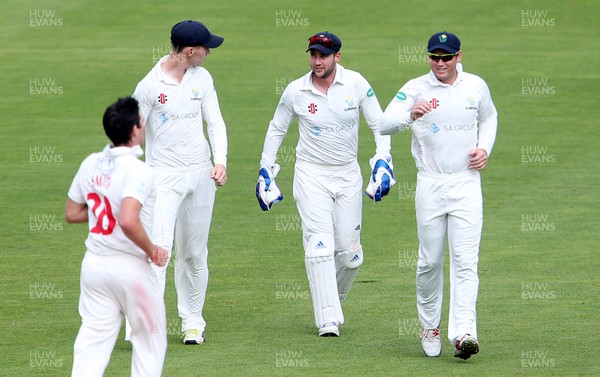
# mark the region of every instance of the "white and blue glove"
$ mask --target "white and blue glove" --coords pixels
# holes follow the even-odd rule
[[[263,211],[269,211],[274,204],[284,199],[281,191],[275,182],[275,178],[280,170],[280,164],[275,164],[270,168],[261,166],[256,187],[256,196],[260,206]]]
[[[381,158],[375,156],[369,160],[372,171],[369,183],[365,191],[365,194],[376,202],[381,201],[382,197],[386,196],[389,192],[391,188],[396,182],[396,180],[393,171],[392,157],[388,156]]]

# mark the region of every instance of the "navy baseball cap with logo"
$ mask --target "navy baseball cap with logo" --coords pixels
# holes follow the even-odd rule
[[[339,52],[342,46],[342,41],[334,34],[326,31],[315,34],[308,39],[309,43],[308,49],[305,51],[307,52],[313,49],[317,50],[326,55],[328,55]]]
[[[443,32],[439,32],[432,35],[429,40],[427,49],[429,53],[439,49],[443,50],[449,53],[454,54],[460,51],[461,43],[458,37],[451,33],[445,31]]]
[[[200,22],[191,20],[185,20],[187,21],[182,21],[173,26],[171,30],[171,41],[174,46],[180,46],[184,47],[189,46],[201,46],[209,48],[215,48],[220,46],[224,40],[222,37],[212,34],[205,25]]]

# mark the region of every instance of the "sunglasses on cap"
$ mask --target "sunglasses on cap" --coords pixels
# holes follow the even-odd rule
[[[437,63],[440,59],[444,62],[448,62],[458,55],[458,51],[457,53],[451,54],[438,54],[428,53],[429,58],[433,61]]]
[[[309,43],[309,45],[312,45],[317,44],[322,45],[327,48],[332,48],[337,47],[336,43],[327,37],[316,35],[318,36],[313,36],[308,39]]]

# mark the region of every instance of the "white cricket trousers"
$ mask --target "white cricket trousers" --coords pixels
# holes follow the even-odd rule
[[[74,359],[72,376],[103,376],[119,333],[124,316],[128,317],[132,330],[130,338],[133,350],[132,355],[131,376],[161,376],[167,347],[166,332],[166,318],[164,302],[155,274],[147,261],[140,257],[125,253],[112,256],[102,256],[86,251],[81,267],[79,312],[83,321],[74,345]]]
[[[195,329],[204,330],[206,325],[202,312],[205,301],[209,276],[208,263],[208,239],[216,190],[216,185],[210,176],[213,165],[208,161],[204,165],[185,168],[154,168],[157,192],[155,206],[152,241],[169,251],[169,260],[174,247],[175,258],[174,267],[174,280],[177,293],[178,313],[182,320],[181,330]],[[153,266],[164,294],[168,262],[164,267]]]
[[[360,247],[360,239],[362,219],[362,180],[360,168],[357,162],[342,166],[321,166],[298,160],[295,165],[295,171],[293,187],[293,193],[302,223],[303,235],[303,243],[305,254],[309,254],[307,248],[311,237],[324,234],[333,236],[335,247],[335,252],[354,250]],[[337,318],[330,318],[341,324],[345,323],[338,294],[335,268],[332,268],[324,280],[309,281],[309,284],[320,284],[325,286],[315,288],[317,292],[327,292],[327,303],[321,303],[334,308]],[[322,321],[331,315],[324,313],[316,313],[320,310],[317,298],[313,297],[313,308],[315,312],[315,321],[318,328],[323,325]]]
[[[425,172],[418,172],[415,202],[419,244],[419,249],[416,276],[417,306],[420,323],[426,329],[432,329],[440,326],[444,283],[443,270],[446,239],[449,249],[450,297],[448,331],[448,338],[452,343],[456,337],[469,334],[477,338],[476,315],[476,306],[479,282],[478,273],[478,260],[483,221],[483,205],[480,174],[476,170],[452,174],[440,174]]]

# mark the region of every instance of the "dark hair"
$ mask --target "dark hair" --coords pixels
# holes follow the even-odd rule
[[[106,134],[113,144],[115,146],[124,145],[130,142],[132,130],[134,126],[140,127],[140,119],[138,101],[132,97],[125,97],[119,99],[105,110],[103,118],[103,125]]]
[[[171,45],[174,53],[180,53],[186,46],[177,45],[172,42],[171,41]]]

